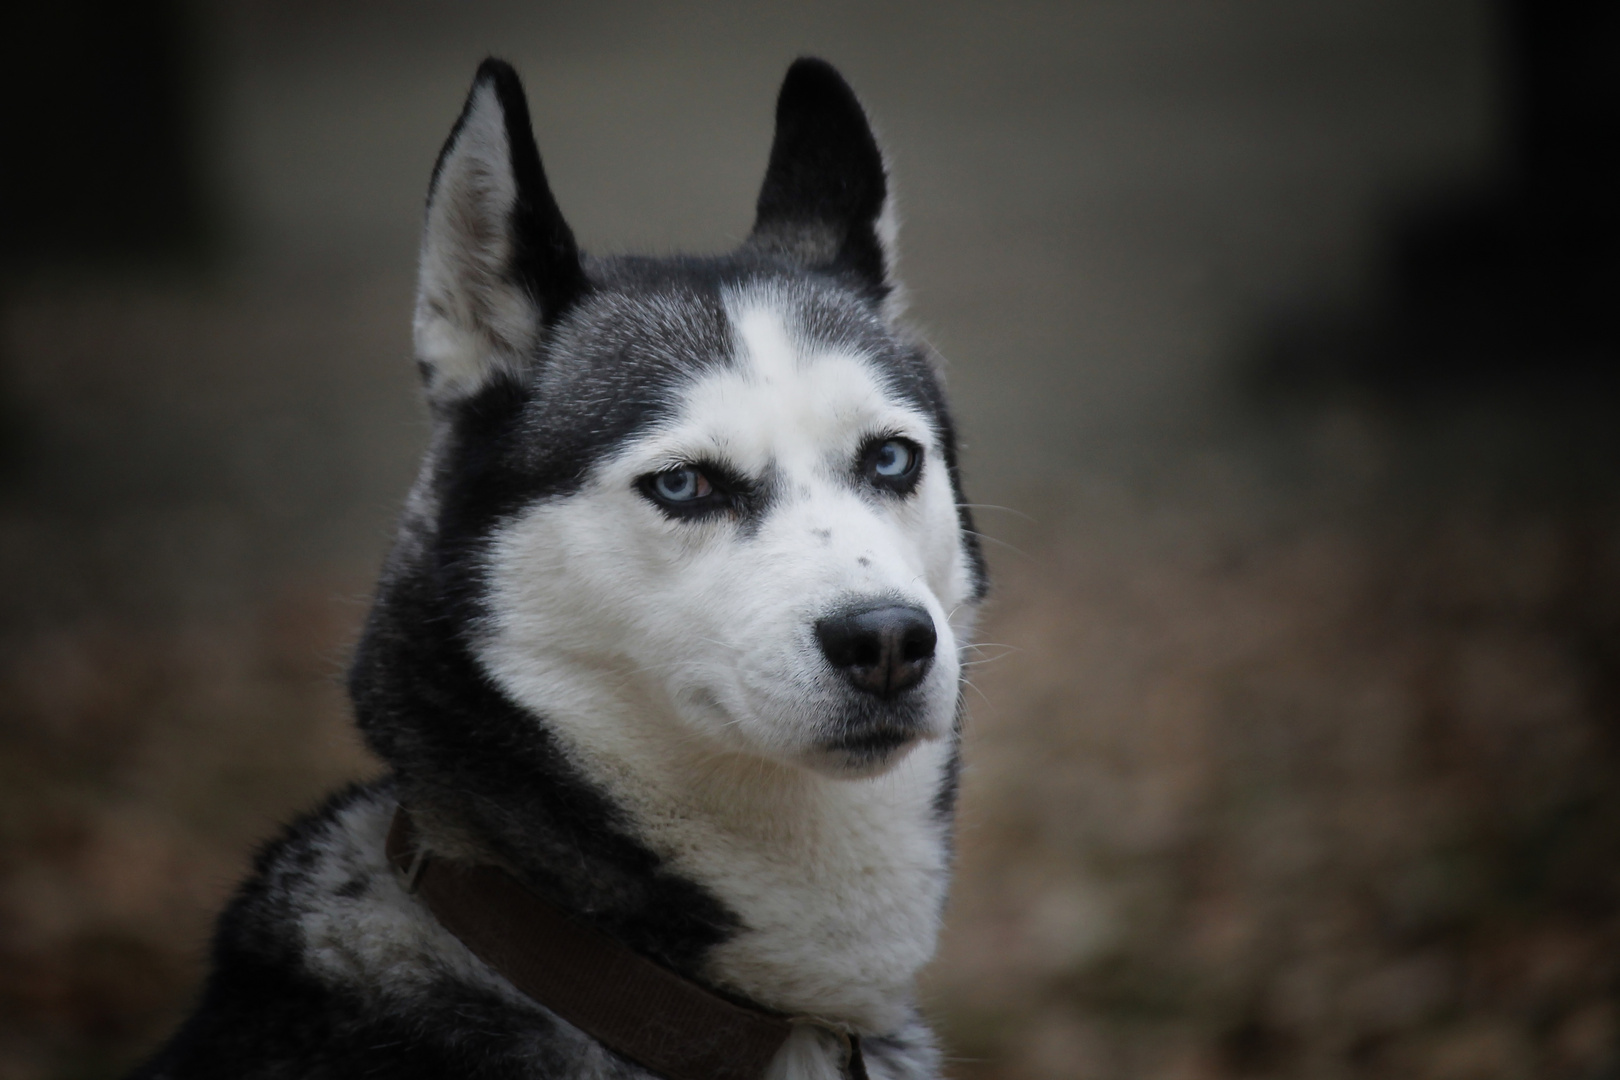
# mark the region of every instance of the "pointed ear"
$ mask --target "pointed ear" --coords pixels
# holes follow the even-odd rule
[[[462,112],[440,154],[430,186],[421,256],[414,325],[415,350],[431,400],[450,401],[474,392],[499,371],[518,372],[530,361],[545,326],[555,321],[587,286],[578,249],[549,189],[532,133],[525,95],[517,75],[507,63],[491,58],[481,64]]]
[[[850,272],[876,299],[886,298],[893,288],[893,224],[885,163],[863,109],[850,87],[830,64],[815,58],[800,58],[789,68],[777,100],[776,130],[749,247],[788,257],[802,266]]]

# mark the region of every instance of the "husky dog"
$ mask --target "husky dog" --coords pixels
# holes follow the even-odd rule
[[[914,978],[933,952],[947,886],[961,710],[961,657],[984,584],[935,356],[898,322],[893,213],[884,161],[857,98],[830,65],[808,58],[791,66],[778,98],[775,138],[751,236],[729,256],[584,258],[548,187],[517,75],[499,60],[485,61],[431,176],[414,319],[415,350],[432,418],[432,436],[352,667],[350,692],[365,741],[390,768],[386,778],[339,794],[268,846],[217,926],[212,971],[195,1014],[135,1077],[646,1078],[658,1075],[567,1021],[452,934],[384,854],[397,806],[410,808],[420,857],[495,867],[579,924],[701,993],[793,1022],[761,1076],[831,1080],[849,1069],[851,1039],[872,1078],[934,1077],[939,1054],[914,1005]]]

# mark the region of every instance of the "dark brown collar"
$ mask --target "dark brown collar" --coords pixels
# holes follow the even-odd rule
[[[729,1001],[642,956],[548,903],[498,867],[427,858],[417,845],[414,822],[402,805],[397,809],[386,842],[386,855],[409,889],[418,894],[438,921],[481,959],[530,998],[624,1057],[668,1080],[760,1080],[795,1023],[783,1016]],[[824,1025],[848,1047],[847,1073],[851,1080],[867,1080],[858,1037]]]

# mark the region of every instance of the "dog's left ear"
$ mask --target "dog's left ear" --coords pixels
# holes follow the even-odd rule
[[[786,257],[804,267],[848,273],[878,301],[887,298],[894,288],[894,231],[885,162],[862,106],[847,83],[831,65],[817,58],[800,58],[789,68],[777,100],[775,137],[748,247]]]
[[[415,347],[430,399],[443,403],[468,396],[501,371],[517,375],[531,360],[545,326],[555,321],[587,287],[577,243],[551,194],[533,136],[525,94],[513,68],[491,57],[480,66],[462,112],[440,154],[431,183],[424,228],[414,326]]]

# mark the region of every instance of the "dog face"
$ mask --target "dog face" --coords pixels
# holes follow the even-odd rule
[[[982,586],[977,553],[956,483],[954,437],[931,356],[893,322],[885,169],[858,102],[834,71],[804,60],[792,68],[778,104],[777,133],[753,235],[736,255],[714,260],[582,260],[545,184],[517,79],[502,65],[485,65],[439,163],[429,206],[416,325],[417,349],[439,430],[415,504],[449,590],[457,594],[470,648],[502,691],[533,714],[617,729],[594,734],[629,754],[654,726],[715,752],[763,756],[843,777],[887,769],[918,742],[949,734],[958,704],[961,648]]]

